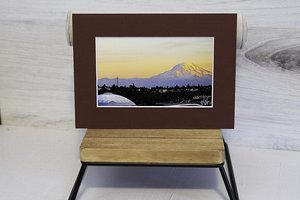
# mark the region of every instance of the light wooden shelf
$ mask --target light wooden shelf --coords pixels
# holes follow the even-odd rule
[[[185,129],[186,130],[177,129],[143,130],[139,129],[129,130],[107,129],[88,129],[84,138],[81,144],[80,153],[82,162],[99,163],[132,164],[146,164],[173,165],[203,165],[222,164],[224,161],[224,145],[220,129],[193,130]]]

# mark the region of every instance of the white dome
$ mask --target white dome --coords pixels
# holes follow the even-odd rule
[[[98,95],[98,106],[135,106],[136,104],[127,98],[120,95],[118,95],[111,93],[103,93],[105,94]]]

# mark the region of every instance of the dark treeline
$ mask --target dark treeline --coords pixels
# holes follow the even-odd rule
[[[202,86],[200,85],[196,86],[192,86],[188,85],[179,87],[180,86],[170,87],[154,87],[150,88],[142,87],[137,87],[133,84],[128,87],[122,86],[118,86],[114,85],[110,87],[105,85],[101,86],[98,86],[98,95],[102,94],[106,92],[109,92],[123,96],[129,99],[139,106],[158,106],[162,105],[183,104],[198,104],[207,106],[211,106],[211,98],[212,90],[211,86]],[[206,99],[204,103],[203,99]]]

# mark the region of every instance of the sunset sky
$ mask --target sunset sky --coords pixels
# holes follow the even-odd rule
[[[177,64],[185,62],[192,62],[212,72],[214,37],[96,37],[96,61],[97,65],[98,79],[103,78],[147,78],[164,72],[169,70]]]

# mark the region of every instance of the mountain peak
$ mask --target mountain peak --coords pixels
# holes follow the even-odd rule
[[[161,86],[166,87],[177,86],[196,85],[204,85],[202,86],[212,85],[212,72],[205,69],[193,63],[179,63],[169,70],[157,75],[147,78],[119,79],[119,85],[124,86],[128,86],[133,84],[138,87],[146,87],[150,88],[152,87]],[[107,79],[103,78],[98,80],[98,85],[102,86],[104,84],[108,86],[111,86],[116,83],[116,79]]]
[[[174,75],[172,76],[179,77],[187,77],[194,76],[198,77],[207,76],[207,75],[211,76],[212,74],[211,72],[201,67],[200,66],[193,63],[189,63],[186,62],[175,65],[171,70],[168,71],[169,75],[170,73]]]

